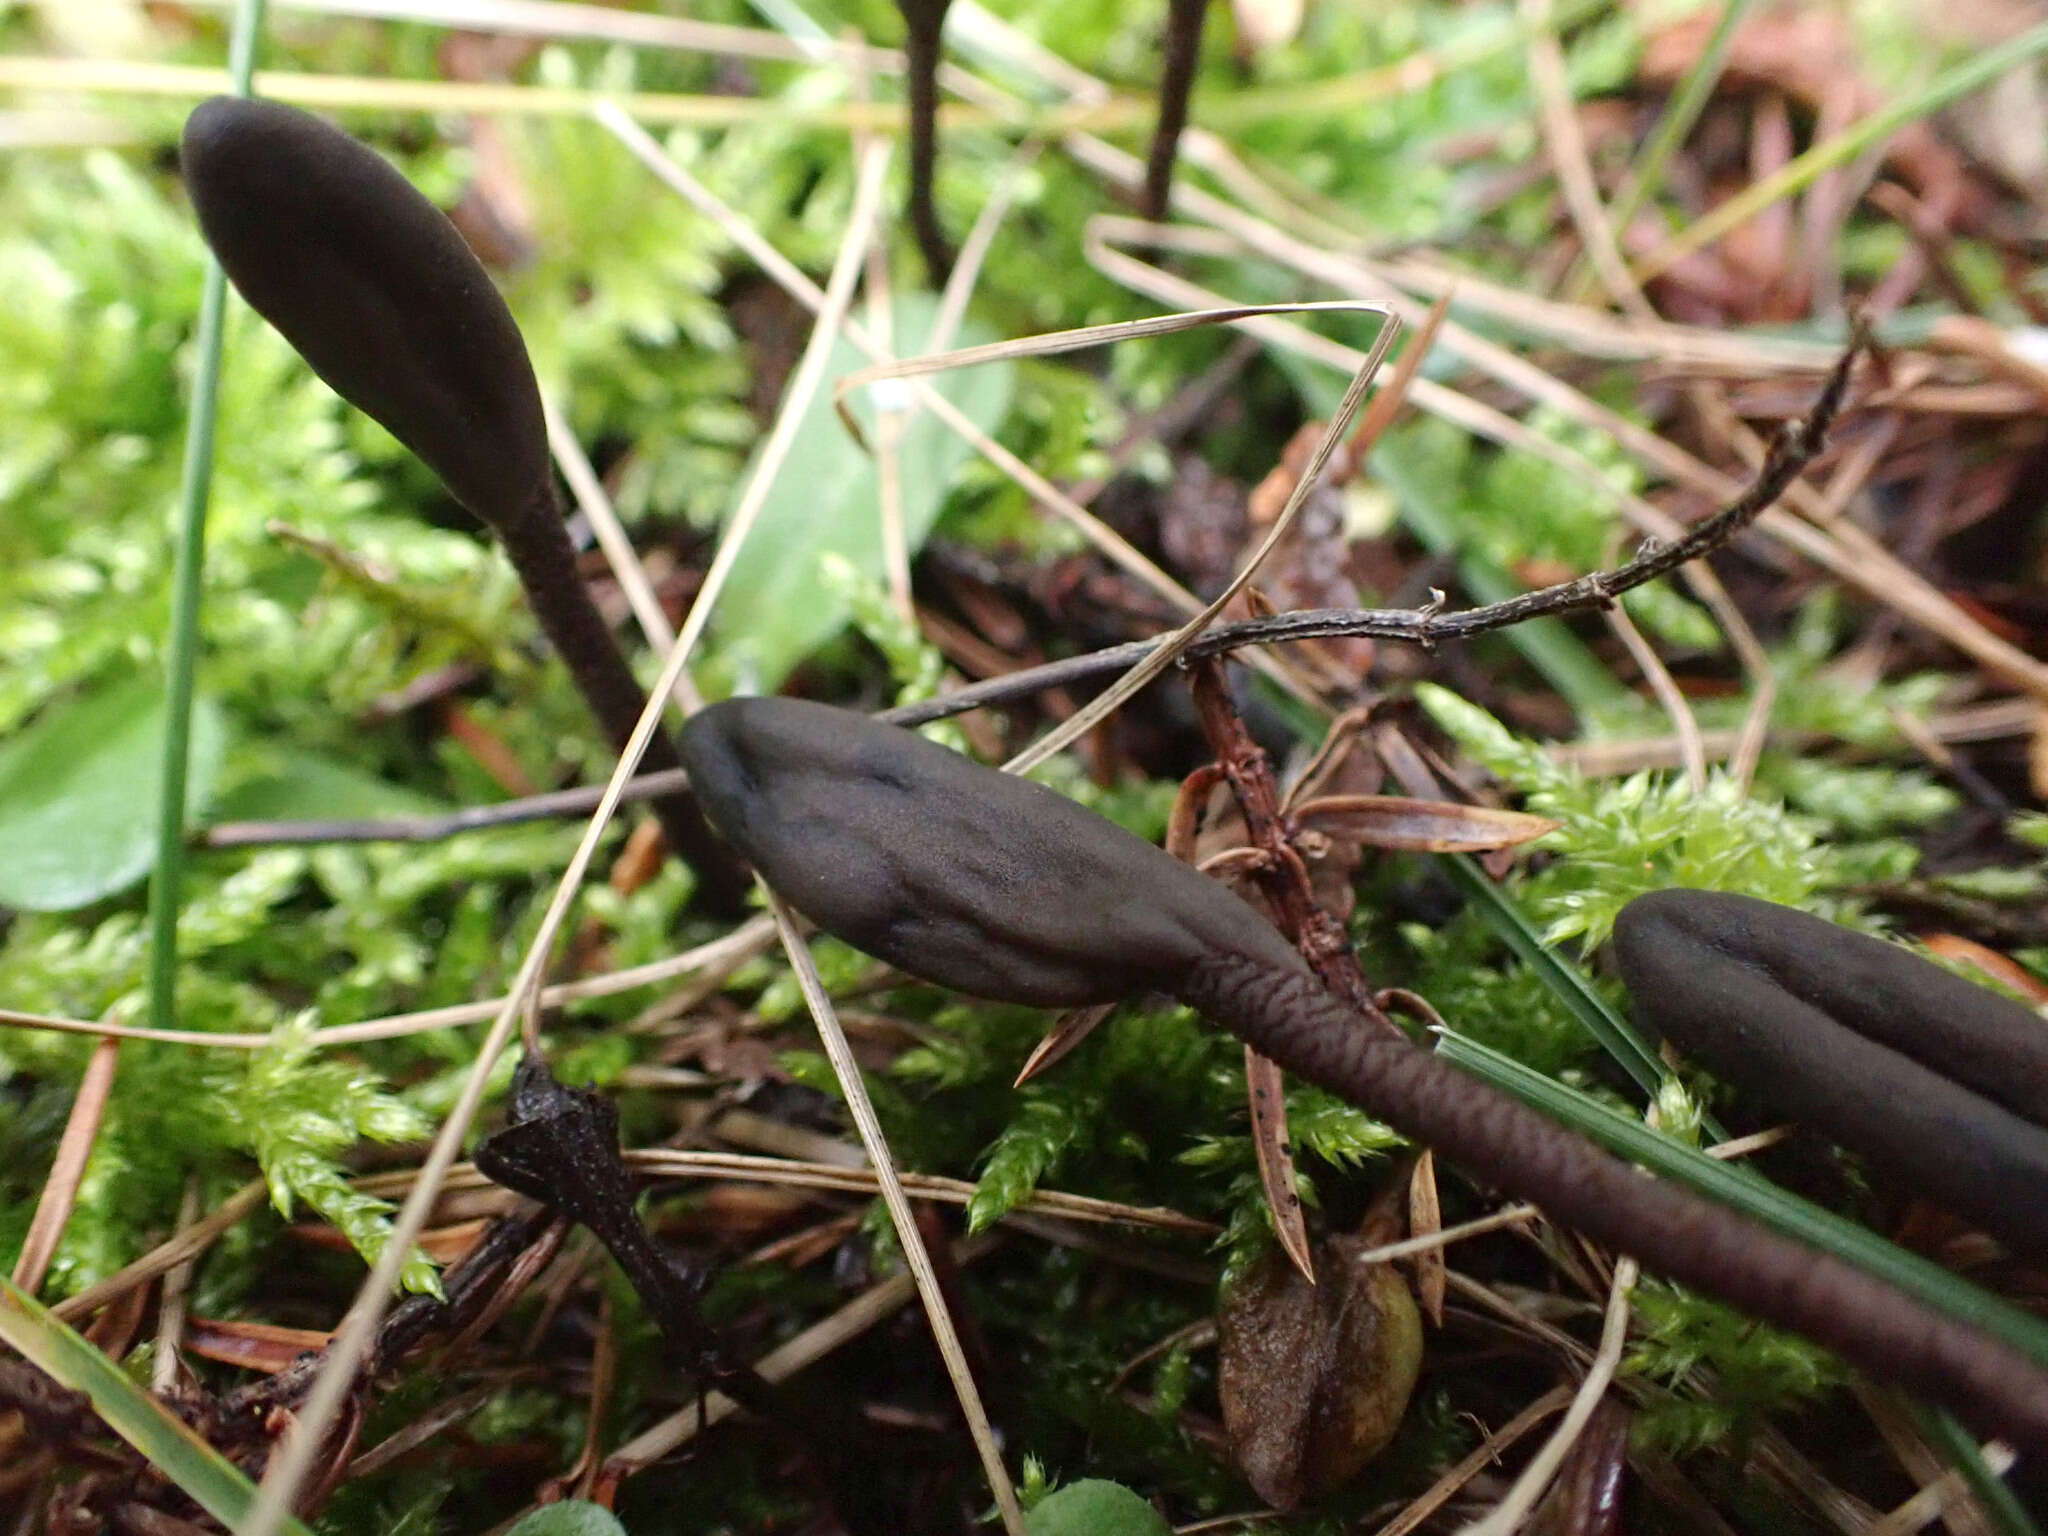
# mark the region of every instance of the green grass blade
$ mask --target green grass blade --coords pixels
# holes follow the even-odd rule
[[[1922,89],[1898,100],[1818,144],[1719,205],[1672,238],[1634,268],[1638,281],[1647,281],[1687,255],[1723,237],[1777,201],[1804,189],[1819,175],[1853,159],[1908,124],[1930,115],[2048,51],[2048,23],[2042,23],[1998,46],[1978,52],[1937,76]]]
[[[219,261],[208,258],[197,330],[197,366],[180,483],[170,631],[166,659],[166,708],[157,849],[150,891],[149,1017],[152,1028],[176,1027],[177,926],[183,865],[187,782],[203,581],[205,523],[212,473],[226,283]],[[266,0],[239,0],[231,40],[230,69],[236,95],[248,96]]]
[[[247,1477],[133,1381],[115,1363],[14,1284],[0,1276],[0,1338],[64,1387],[87,1395],[99,1419],[229,1530],[235,1529],[254,1504],[255,1487]],[[293,1519],[284,1527],[295,1536],[313,1536],[306,1526]]]
[[[1440,1034],[1439,1051],[1445,1058],[1629,1160],[1885,1280],[1951,1318],[1987,1332],[2048,1367],[2048,1322],[2031,1316],[1931,1262],[1894,1245],[1869,1230],[1786,1191],[1750,1171],[1729,1166],[1648,1128],[1642,1123],[1477,1042],[1446,1031]]]
[[[1526,966],[1536,973],[1652,1101],[1668,1074],[1656,1052],[1625,1018],[1615,1012],[1588,982],[1582,973],[1546,947],[1512,900],[1467,855],[1449,855],[1443,866],[1488,926]]]
[[[1956,1420],[1945,1411],[1918,1406],[1915,1414],[1926,1437],[1962,1475],[1978,1505],[1985,1511],[2002,1536],[2042,1536],[2041,1528],[2020,1503],[2012,1488],[1985,1464],[1976,1439]]]
[[[1718,22],[1699,58],[1681,81],[1629,171],[1624,188],[1610,209],[1609,220],[1617,234],[1626,229],[1637,210],[1660,189],[1670,159],[1689,135],[1720,80],[1737,27],[1754,6],[1755,0],[1727,0]]]

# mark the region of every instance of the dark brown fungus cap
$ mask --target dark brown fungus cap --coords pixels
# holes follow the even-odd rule
[[[1616,955],[1635,1007],[1650,1025],[1722,1076],[1752,1091],[1775,1109],[1861,1153],[1898,1182],[1941,1199],[2028,1256],[2048,1258],[2048,1025],[2029,1011],[1898,946],[1774,903],[1730,893],[1673,889],[1641,896],[1624,908],[1615,927]]]
[[[203,102],[187,119],[181,148],[185,179],[203,231],[234,285],[338,393],[385,426],[435,471],[456,498],[484,521],[498,525],[550,493],[550,468],[540,399],[529,359],[513,319],[486,272],[448,219],[377,153],[321,119],[282,104],[222,97]]]
[[[1040,784],[992,771],[917,735],[824,705],[794,699],[750,698],[716,704],[692,717],[682,735],[682,754],[708,818],[792,905],[829,931],[914,974],[987,998],[1049,1007],[1105,1002],[1151,988],[1174,990],[1185,966],[1214,948],[1257,947],[1270,965],[1300,967],[1284,940],[1223,886]]]

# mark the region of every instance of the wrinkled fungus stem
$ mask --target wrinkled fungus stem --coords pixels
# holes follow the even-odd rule
[[[1633,1256],[1660,1273],[1825,1345],[1870,1374],[1946,1402],[1977,1424],[1994,1427],[2038,1454],[2048,1451],[2048,1374],[1996,1339],[1933,1313],[1867,1273],[1634,1169],[1541,1115],[1411,1043],[1374,1033],[1298,964],[1282,975],[1263,948],[1257,955],[1220,953],[1190,967],[1175,995],[1299,1075],[1367,1110],[1484,1181],[1538,1205],[1550,1219]]]
[[[1141,210],[1146,218],[1159,222],[1166,218],[1179,141],[1187,121],[1194,76],[1198,64],[1207,0],[1170,0],[1159,89],[1159,114],[1146,165]]]

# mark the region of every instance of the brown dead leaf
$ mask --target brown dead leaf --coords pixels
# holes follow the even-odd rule
[[[224,1321],[190,1317],[180,1347],[184,1352],[221,1363],[273,1375],[292,1365],[301,1354],[325,1349],[331,1338],[329,1332],[242,1321]]]
[[[1245,1065],[1253,1147],[1264,1194],[1274,1220],[1276,1235],[1283,1251],[1309,1285],[1317,1282],[1301,1201],[1296,1186],[1296,1171],[1290,1148],[1284,1101],[1283,1070],[1274,1062],[1246,1046]]]
[[[2036,1007],[2048,1006],[2048,984],[2006,956],[1984,945],[1952,933],[1937,933],[1924,939],[1926,947],[1937,956],[1964,962],[2024,996]]]
[[[1056,1063],[1080,1044],[1114,1009],[1112,1004],[1072,1009],[1062,1014],[1053,1027],[1031,1052],[1017,1074],[1012,1087],[1019,1087]]]
[[[1409,1180],[1409,1231],[1415,1237],[1434,1236],[1442,1231],[1440,1198],[1434,1174],[1433,1154],[1425,1148],[1417,1159]],[[1447,1285],[1446,1260],[1443,1246],[1439,1245],[1422,1250],[1414,1259],[1415,1284],[1422,1310],[1434,1326],[1442,1328]]]
[[[1329,834],[1346,836],[1368,847],[1415,852],[1483,852],[1520,845],[1556,829],[1561,824],[1549,818],[1486,807],[1381,795],[1332,795],[1310,800],[1294,810],[1294,819],[1300,824]]]

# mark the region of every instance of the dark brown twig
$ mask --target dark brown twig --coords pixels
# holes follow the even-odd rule
[[[1140,209],[1145,217],[1156,222],[1166,218],[1179,139],[1185,127],[1194,77],[1198,63],[1207,0],[1169,0],[1159,91],[1159,115],[1146,166]]]
[[[950,274],[956,255],[940,227],[935,202],[937,74],[944,23],[951,0],[897,0],[906,24],[905,54],[909,120],[909,180],[907,214],[933,287],[942,286]]]
[[[1621,595],[1728,544],[1776,500],[1818,454],[1843,404],[1853,364],[1867,340],[1860,326],[1808,415],[1781,428],[1752,484],[1735,500],[1672,543],[1648,543],[1624,566],[1583,576],[1492,604],[1445,614],[1436,604],[1417,610],[1315,609],[1214,625],[1187,648],[1188,664],[1245,647],[1314,638],[1363,636],[1425,647],[1466,640],[1535,618],[1606,606]],[[210,848],[325,842],[433,841],[467,831],[590,812],[601,800],[602,788],[588,786],[430,817],[331,821],[222,823],[199,834],[198,844]],[[1009,673],[939,696],[877,713],[878,720],[910,727],[1125,671],[1149,655],[1161,641],[1144,639]],[[622,799],[632,801],[670,795],[689,781],[678,767],[642,774],[628,784]]]

